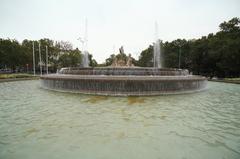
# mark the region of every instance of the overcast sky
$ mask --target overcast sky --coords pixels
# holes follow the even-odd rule
[[[82,48],[77,38],[84,35],[85,23],[85,19],[88,18],[88,50],[98,62],[103,62],[115,49],[116,53],[118,49],[123,44],[126,53],[131,53],[135,57],[150,44],[154,41],[155,27],[155,20],[158,24],[159,30],[158,32],[159,38],[165,41],[171,41],[178,38],[182,38],[189,39],[198,38],[209,33],[218,31],[218,26],[221,22],[229,20],[234,17],[240,17],[240,0],[0,0],[0,38],[7,38],[16,39],[21,42],[24,39],[30,39],[37,40],[41,38],[49,38],[55,40],[59,40],[70,41],[74,47]]]

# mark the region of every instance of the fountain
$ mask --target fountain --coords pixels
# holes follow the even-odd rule
[[[160,59],[161,52],[160,45],[161,41],[160,40],[156,40],[155,44],[154,42],[154,48],[153,46],[154,50],[154,67],[161,68],[161,64]]]
[[[154,52],[152,53],[154,53],[153,56],[154,54],[153,61],[154,67],[161,68],[161,60],[160,62],[161,54],[161,47],[160,49],[161,40],[159,40],[158,35],[158,25],[156,21],[155,26],[155,43],[153,45]]]
[[[83,61],[83,68],[75,68],[71,67],[67,68],[62,68],[58,74],[46,75],[40,77],[42,87],[53,90],[61,91],[74,92],[88,94],[106,95],[115,96],[142,96],[166,94],[188,93],[191,92],[200,91],[206,88],[207,82],[206,77],[190,75],[188,70],[184,69],[162,68],[161,61],[161,51],[160,44],[161,42],[158,37],[158,27],[156,22],[155,28],[155,32],[154,55],[153,59],[154,67],[135,67],[132,63],[132,59],[130,53],[127,59],[123,57],[124,51],[123,47],[119,48],[120,53],[118,57],[115,57],[114,61],[110,67],[98,67],[94,68],[90,67],[89,68],[88,53],[85,48],[86,48],[87,37],[86,35],[84,40],[80,38],[81,43],[82,41],[84,54]]]
[[[84,51],[83,62],[82,60],[83,64],[83,67],[89,67],[89,63],[88,52],[86,51]]]
[[[78,39],[81,43],[82,45],[82,50],[83,56],[82,61],[83,67],[89,67],[89,57],[87,49],[87,41],[88,43],[87,34],[88,36],[87,31],[87,23],[88,25],[87,20],[86,18],[85,23],[85,33],[84,38],[79,37]]]
[[[155,67],[136,67],[132,64],[131,55],[129,55],[127,59],[114,59],[112,66],[108,67],[84,67],[80,68],[76,67],[62,68],[58,74],[47,75],[41,76],[41,83],[42,87],[47,89],[68,92],[75,92],[79,93],[100,95],[121,96],[145,96],[154,95],[169,94],[188,93],[202,90],[206,88],[207,81],[205,77],[190,75],[188,70],[184,69],[164,68],[158,68],[161,66],[158,62],[161,60],[156,60],[156,64]],[[123,47],[120,52],[123,51]],[[158,55],[155,57],[159,57]]]

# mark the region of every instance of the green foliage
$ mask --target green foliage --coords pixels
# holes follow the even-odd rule
[[[224,21],[224,22],[219,25],[221,31],[226,32],[234,32],[239,31],[239,26],[240,28],[239,23],[240,25],[240,19],[236,17],[234,18],[233,18],[227,22]]]
[[[0,79],[4,79],[15,78],[33,78],[34,76],[30,74],[21,74],[17,73],[19,74],[0,74]]]
[[[184,68],[188,69],[195,74],[199,74],[211,77],[215,76],[220,77],[240,77],[240,18],[233,18],[227,22],[224,22],[219,25],[220,31],[215,34],[212,33],[207,36],[192,40],[178,39],[171,42],[167,42],[161,43],[162,57],[163,61],[162,62],[164,67],[170,67],[179,68],[179,58],[180,60],[180,68]],[[42,44],[40,45],[42,54],[41,58],[45,66],[46,58],[46,46],[48,46],[49,71],[55,72],[59,67],[81,66],[82,56],[81,51],[73,48],[71,43],[64,41],[55,41],[48,39],[42,39],[35,41],[25,39],[21,44],[17,40],[5,39],[0,39],[0,69],[7,68],[14,70],[27,69],[32,70],[32,44],[34,41],[35,47],[35,59],[37,72],[39,68],[39,42]],[[143,50],[140,55],[138,60],[133,59],[133,64],[137,66],[148,67],[153,67],[153,47],[151,44],[147,49]],[[108,58],[106,59],[105,64],[99,65],[97,63],[93,58],[91,54],[89,54],[90,66],[94,67],[99,66],[110,66],[115,58],[127,59],[126,54],[113,54]]]
[[[115,54],[111,54],[110,57],[105,60],[106,66],[110,66],[113,62],[115,57]]]
[[[137,64],[139,65],[137,66],[146,67],[152,67],[153,65],[153,47],[151,44],[147,49],[142,51],[141,53]]]
[[[0,69],[4,69],[6,68],[10,69],[14,71],[18,70],[22,70],[26,71],[27,69],[33,71],[33,42],[34,44],[35,55],[36,67],[36,71],[39,71],[39,44],[40,42],[41,56],[44,70],[46,67],[46,45],[48,49],[48,64],[50,72],[55,72],[58,68],[65,67],[75,67],[81,65],[82,57],[81,51],[77,49],[73,49],[72,44],[68,42],[62,41],[58,42],[58,41],[54,42],[53,40],[48,39],[44,38],[46,39],[41,39],[37,41],[27,40],[28,39],[23,40],[21,44],[18,41],[9,39],[0,39]],[[90,66],[97,66],[97,62],[93,59],[92,55],[88,55],[90,56]]]
[[[93,58],[92,54],[89,54],[89,66],[93,67],[97,67],[98,65],[97,61],[94,59]]]
[[[75,50],[70,50],[67,52],[61,54],[58,61],[60,66],[63,67],[75,67],[80,66],[82,57],[81,52],[77,49]]]
[[[211,77],[215,76],[220,77],[240,77],[240,25],[239,27],[240,22],[239,18],[234,18],[226,22],[224,22],[219,25],[220,31],[215,34],[210,34],[199,39],[190,40],[180,39],[175,40],[171,42],[166,42],[161,44],[162,55],[164,67],[171,67],[178,68],[179,60],[179,56],[181,52],[180,60],[181,68],[185,68],[190,70],[195,74],[199,74]],[[145,50],[143,50],[139,58],[138,63],[139,66],[146,67],[153,66],[152,62],[153,56],[153,46],[151,45]]]
[[[8,66],[9,68],[16,69],[16,67],[20,65],[25,62],[26,62],[26,53],[22,50],[20,45],[18,41],[14,40],[6,39],[0,39],[0,67],[3,67]],[[23,56],[18,56],[20,54]]]

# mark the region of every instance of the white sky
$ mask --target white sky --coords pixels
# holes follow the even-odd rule
[[[187,39],[198,38],[209,33],[218,31],[218,26],[221,22],[229,20],[234,17],[240,17],[240,0],[117,0],[28,0],[0,0],[0,38],[7,38],[16,39],[20,41],[24,39],[30,39],[37,40],[41,38],[49,38],[55,40],[60,40],[69,41],[76,47],[81,48],[81,45],[77,38],[84,35],[85,23],[85,18],[88,18],[88,50],[99,63],[104,61],[113,51],[115,45],[115,53],[118,52],[118,48],[123,45],[126,53],[130,53],[135,57],[150,44],[154,41],[154,34],[155,32],[154,25],[157,20],[159,28],[158,34],[160,39],[164,41],[170,41],[179,38],[185,38]]]

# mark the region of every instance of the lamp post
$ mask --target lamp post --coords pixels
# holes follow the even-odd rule
[[[42,67],[41,64],[42,66],[41,55],[41,45],[39,41],[39,58],[40,72],[41,76],[42,74]]]
[[[46,45],[46,72],[48,75],[48,47]]]
[[[26,64],[27,70],[27,74],[28,72],[28,68],[29,64]]]
[[[36,73],[35,70],[35,59],[34,46],[34,41],[32,42],[33,48],[33,69],[34,77]]]

